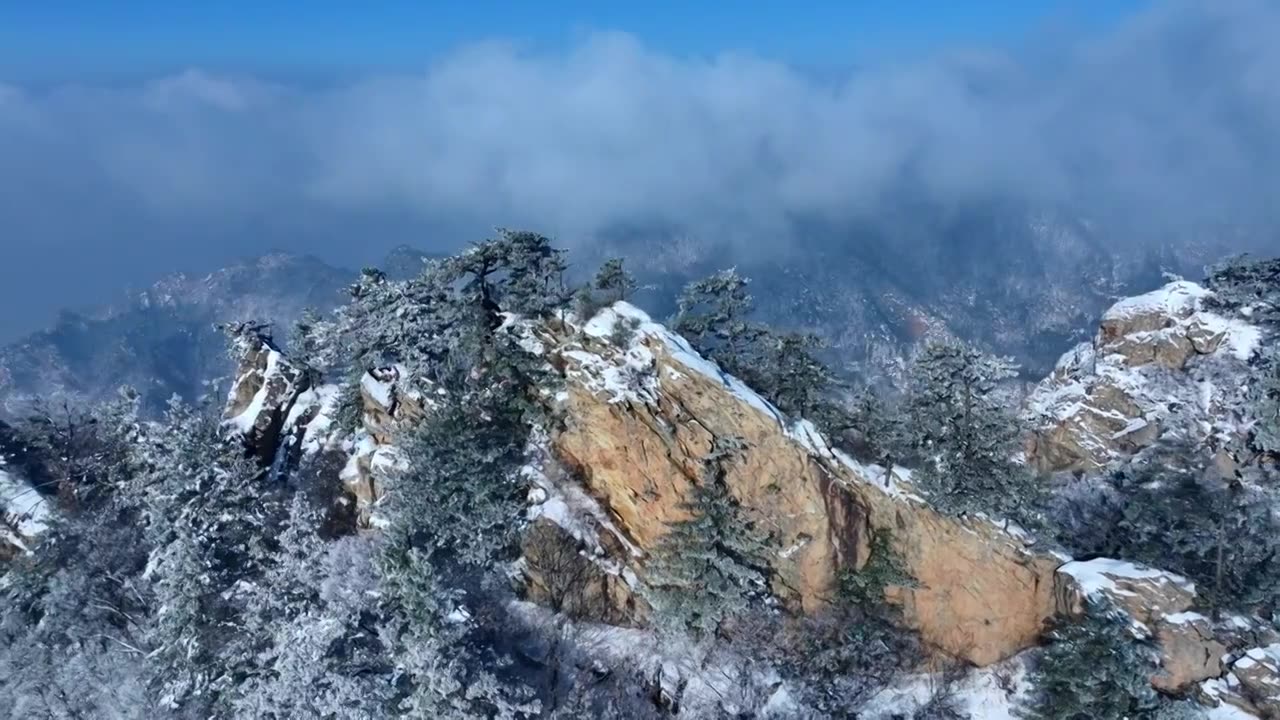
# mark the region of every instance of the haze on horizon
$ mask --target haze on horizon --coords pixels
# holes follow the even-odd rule
[[[826,2],[801,15],[774,8],[738,13],[666,3],[631,12],[580,2],[428,12],[406,2],[359,13],[334,3],[285,3],[267,10],[236,2],[198,11],[133,0],[0,9],[0,327],[0,341],[43,326],[58,308],[99,302],[172,270],[205,271],[243,256],[280,248],[355,267],[404,242],[426,249],[454,247],[499,225],[533,227],[573,246],[624,226],[662,226],[731,242],[743,254],[785,251],[801,218],[836,226],[869,217],[904,192],[944,205],[997,200],[1058,207],[1133,229],[1134,242],[1152,242],[1190,227],[1244,227],[1260,247],[1279,248],[1274,197],[1280,188],[1280,45],[1280,6],[1261,0],[1137,2],[994,2],[968,13],[943,2],[902,3],[898,10],[853,10]]]

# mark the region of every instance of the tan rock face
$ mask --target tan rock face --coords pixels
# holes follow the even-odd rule
[[[649,551],[672,523],[686,517],[681,505],[688,499],[702,462],[716,438],[741,438],[745,449],[726,465],[726,484],[757,525],[773,534],[777,550],[772,560],[775,593],[794,608],[813,612],[831,600],[839,571],[865,564],[870,530],[887,529],[920,587],[894,590],[891,595],[928,643],[978,664],[993,663],[1035,643],[1054,610],[1054,572],[1060,561],[1031,549],[987,522],[965,523],[940,516],[910,496],[910,488],[896,478],[885,488],[883,470],[863,467],[827,449],[820,438],[801,427],[788,429],[776,412],[731,378],[726,378],[658,326],[642,325],[630,349],[611,348],[601,337],[579,337],[560,348],[568,380],[565,427],[554,439],[555,448],[636,546]]]
[[[1213,629],[1208,619],[1201,616],[1185,617],[1175,617],[1176,622],[1164,619],[1157,623],[1155,630],[1155,640],[1161,651],[1161,670],[1152,678],[1152,683],[1157,689],[1170,693],[1179,693],[1207,679],[1220,677],[1223,673],[1222,658],[1227,648],[1215,638]]]
[[[282,440],[281,433],[290,412],[299,396],[310,387],[310,379],[302,369],[292,364],[271,344],[269,339],[249,329],[244,331],[236,340],[241,354],[235,381],[230,391],[224,413],[227,424],[243,437],[244,441],[264,465],[270,463]]]
[[[571,617],[589,619],[619,626],[637,625],[647,619],[649,610],[645,602],[633,590],[621,574],[609,572],[591,557],[582,543],[556,524],[540,517],[523,534],[521,540],[525,598],[557,612],[562,612]]]

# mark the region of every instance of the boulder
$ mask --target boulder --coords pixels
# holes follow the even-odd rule
[[[1220,677],[1223,672],[1221,659],[1228,649],[1216,637],[1214,628],[1208,618],[1191,611],[1197,598],[1194,584],[1173,573],[1112,559],[1101,558],[1095,560],[1065,563],[1058,571],[1057,595],[1059,612],[1066,616],[1082,616],[1090,603],[1105,602],[1126,613],[1132,620],[1139,631],[1152,637],[1160,652],[1160,668],[1152,677],[1152,685],[1167,693],[1180,693],[1207,679]]]
[[[1227,675],[1219,679],[1208,680],[1200,686],[1198,695],[1201,702],[1212,707],[1224,707],[1266,720],[1280,719],[1280,643],[1266,646],[1250,648],[1233,656]]]

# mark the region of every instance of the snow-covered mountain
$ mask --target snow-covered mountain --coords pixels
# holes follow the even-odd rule
[[[0,348],[0,415],[18,413],[36,397],[58,404],[65,399],[78,406],[110,398],[122,384],[138,389],[150,408],[160,408],[173,393],[193,400],[210,391],[210,384],[227,378],[232,367],[216,324],[251,317],[275,325],[283,335],[306,307],[327,312],[344,300],[341,291],[353,275],[312,257],[276,253],[247,261],[201,276],[174,274],[143,290],[129,293],[114,305],[82,313],[65,311],[53,327]]]
[[[1139,239],[1124,229],[1107,227],[1067,212],[981,204],[957,208],[917,207],[888,208],[873,222],[835,227],[815,225],[797,230],[784,247],[764,247],[652,230],[635,230],[618,234],[586,249],[586,258],[620,255],[655,291],[640,295],[642,305],[661,318],[673,311],[672,300],[683,283],[732,264],[753,280],[752,293],[759,299],[763,318],[776,325],[814,330],[832,344],[831,360],[839,366],[892,373],[923,337],[958,337],[981,343],[995,353],[1014,357],[1031,381],[1048,374],[1061,352],[1085,338],[1104,310],[1117,299],[1151,290],[1167,282],[1166,273],[1199,278],[1208,264],[1246,248],[1238,235],[1227,231],[1177,238]]]
[[[1249,264],[1200,284],[1180,280],[1101,308],[1048,376],[1031,391],[1023,417],[1028,443],[987,444],[956,416],[990,414],[983,427],[1018,438],[1010,410],[993,401],[999,372],[964,347],[913,377],[929,408],[908,405],[894,421],[828,405],[795,389],[826,393],[835,386],[800,349],[777,355],[779,334],[736,317],[704,335],[686,317],[672,330],[632,303],[563,296],[560,256],[541,235],[514,232],[451,258],[411,282],[365,272],[351,289],[351,301],[290,349],[258,322],[231,323],[229,390],[220,419],[181,409],[150,423],[123,409],[104,423],[37,428],[66,467],[55,494],[30,451],[0,424],[0,561],[15,562],[0,591],[6,591],[0,688],[20,687],[13,707],[63,707],[80,674],[125,678],[149,711],[284,717],[313,704],[375,718],[466,707],[478,717],[691,717],[874,717],[1011,718],[1057,683],[1099,684],[1132,707],[1196,718],[1270,718],[1280,712],[1280,644],[1274,595],[1253,598],[1252,589],[1277,587],[1274,455],[1254,437],[1264,352],[1275,346],[1280,263]],[[230,302],[249,282],[296,271],[295,259],[274,256],[239,270],[158,285],[84,335],[128,319],[135,329],[155,312],[181,328],[187,313],[262,315],[262,294]],[[1004,303],[1023,321],[1078,316],[1015,310],[1030,288],[983,273],[918,293],[936,306],[884,346],[899,360],[918,339],[960,334],[964,323]],[[1095,508],[1065,492],[1074,476],[1121,498],[1086,523],[1103,529],[1082,552],[1053,503],[1087,515]],[[1186,479],[1213,501],[1174,506],[1177,523],[1143,523],[1127,512],[1125,491],[1160,506]],[[804,319],[821,298],[789,310],[769,302],[814,286],[782,269],[754,287],[765,315]],[[928,427],[881,454],[841,433],[913,423]],[[947,493],[991,494],[991,475],[1026,502],[955,508]],[[1159,465],[1151,451],[1172,438],[1189,446],[1187,473]],[[91,714],[127,696],[103,680],[80,696]],[[984,281],[993,286],[957,312],[943,298]],[[104,627],[107,644],[67,644],[75,664],[47,652]],[[324,284],[279,289],[283,311]],[[1066,296],[1102,301],[1079,277],[1063,285]],[[966,466],[947,436],[962,438],[981,464]],[[395,277],[409,277],[422,257],[405,250]],[[83,609],[77,591],[116,597]],[[861,297],[892,297],[892,279]],[[44,663],[33,678],[12,674],[27,663]],[[630,282],[594,287],[621,297]],[[740,356],[718,354],[726,337]],[[702,302],[724,311],[723,294]]]

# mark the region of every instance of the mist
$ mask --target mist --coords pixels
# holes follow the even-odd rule
[[[482,236],[493,226],[534,227],[570,246],[587,243],[614,226],[660,225],[727,242],[744,254],[786,250],[798,217],[835,225],[872,217],[904,189],[943,205],[998,200],[1062,208],[1133,230],[1133,243],[1191,226],[1223,224],[1260,229],[1253,240],[1275,249],[1280,180],[1280,6],[1261,0],[1160,3],[1125,23],[1089,33],[1038,33],[1010,46],[957,48],[820,75],[751,53],[698,57],[664,54],[625,34],[597,33],[559,51],[535,51],[499,42],[457,49],[418,73],[374,75],[330,84],[293,84],[200,68],[132,84],[27,86],[18,78],[0,83],[0,320],[0,340],[43,325],[58,307],[98,301],[116,290],[176,269],[199,270],[272,249],[314,253],[333,263],[356,266],[403,242],[439,250]]]

